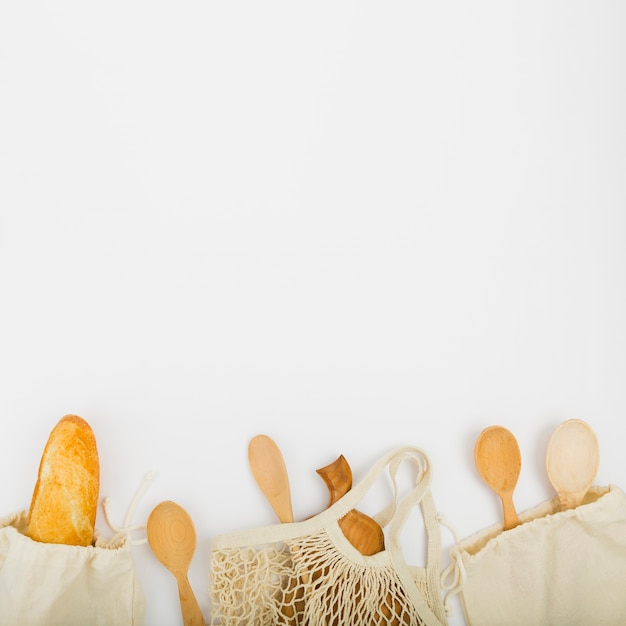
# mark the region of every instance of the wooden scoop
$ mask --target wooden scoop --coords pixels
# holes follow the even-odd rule
[[[384,550],[384,533],[379,524],[372,518],[357,510],[353,509],[339,520],[339,525],[347,539],[360,553],[367,556],[375,554]],[[352,474],[350,466],[342,454],[334,462],[316,471],[324,480],[329,490],[330,496],[329,506],[331,506],[352,488]]]
[[[261,490],[272,507],[281,523],[290,523],[294,521],[288,475],[282,454],[274,441],[266,435],[257,435],[249,441],[248,452],[249,464],[254,477]]]
[[[572,509],[580,505],[584,497],[596,476],[599,464],[599,451],[598,444],[595,434],[589,425],[582,420],[571,419],[562,423],[554,432],[549,441],[546,458],[546,466],[549,479],[558,495],[562,510]]]
[[[369,556],[385,550],[384,534],[380,525],[372,518],[354,509],[339,520],[339,525],[343,533],[353,546],[362,554]],[[316,470],[319,475],[324,479],[330,493],[329,508],[352,488],[352,474],[350,466],[344,456],[340,455],[335,461],[323,468]],[[380,609],[390,626],[400,626],[400,621],[392,617],[391,613],[394,602],[389,593],[386,600]],[[355,591],[359,591],[357,586]]]
[[[474,453],[476,467],[483,480],[500,498],[502,502],[504,519],[504,529],[508,530],[518,525],[519,521],[514,505],[512,497],[521,469],[521,456],[518,444],[512,433],[504,427],[498,426],[490,426],[482,431],[476,442]]]
[[[196,546],[196,535],[193,523],[187,512],[177,504],[171,501],[165,501],[157,505],[150,514],[147,521],[147,538],[153,552],[157,558],[175,577],[177,581],[184,626],[206,626],[198,603],[188,580],[187,574]]]

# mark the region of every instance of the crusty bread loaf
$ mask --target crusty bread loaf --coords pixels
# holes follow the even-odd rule
[[[89,424],[78,415],[66,415],[59,421],[50,434],[43,453],[28,516],[25,534],[34,540],[42,542],[84,546],[92,545],[99,495],[99,461],[95,436]]]

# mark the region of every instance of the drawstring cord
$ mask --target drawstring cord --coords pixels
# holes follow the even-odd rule
[[[130,504],[122,526],[120,528],[112,522],[109,508],[110,506],[110,497],[103,498],[102,506],[105,519],[108,525],[115,533],[114,537],[109,541],[113,544],[116,540],[129,534],[134,531],[146,529],[146,524],[132,524],[132,520],[136,508],[141,498],[151,483],[155,476],[155,471],[150,471],[145,476]],[[139,545],[147,542],[147,537],[130,541],[134,545]]]
[[[443,570],[440,581],[442,589],[446,591],[444,598],[444,608],[447,616],[451,616],[452,610],[450,602],[453,597],[461,592],[467,578],[461,555],[456,549],[452,549],[450,553],[451,557],[451,563]],[[459,544],[459,535],[455,529],[443,515],[438,513],[437,518],[438,522],[449,530],[453,536],[455,545]],[[452,575],[450,582],[445,581]]]

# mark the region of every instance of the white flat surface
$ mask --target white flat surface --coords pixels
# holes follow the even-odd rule
[[[290,475],[296,518],[324,508],[328,494],[314,470],[344,453],[358,481],[377,458],[396,445],[418,445],[428,453],[434,466],[433,492],[437,506],[463,538],[500,519],[500,503],[481,481],[472,463],[475,438],[485,426],[500,422],[517,436],[524,461],[514,500],[520,511],[553,496],[543,463],[549,435],[565,418],[584,418],[595,430],[602,450],[597,482],[626,486],[623,444],[626,434],[626,39],[626,5],[616,2],[286,3],[63,2],[3,3],[0,9],[0,404],[3,428],[0,440],[0,516],[29,507],[42,448],[53,425],[68,412],[88,419],[99,441],[102,497],[109,496],[117,524],[147,471],[157,472],[132,521],[142,523],[160,500],[173,499],[190,511],[199,539],[189,576],[208,621],[208,548],[216,534],[275,521],[247,466],[247,443],[257,432],[271,435],[282,449]],[[134,547],[137,569],[148,603],[147,626],[182,624],[174,579],[143,544]],[[457,605],[449,624],[464,623]],[[97,526],[109,532],[100,512]]]

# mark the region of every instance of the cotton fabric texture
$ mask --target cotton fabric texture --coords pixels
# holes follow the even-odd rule
[[[604,487],[595,486],[590,489],[582,504],[574,509],[561,511],[559,501],[555,498],[519,515],[520,525],[506,532],[500,523],[484,530],[452,547],[452,567],[455,572],[466,620],[469,626],[623,626],[626,622],[626,496],[615,484]]]
[[[210,593],[213,610],[211,626],[347,626],[442,626],[446,624],[440,585],[440,530],[430,489],[431,469],[428,458],[420,449],[407,447],[390,452],[377,462],[362,481],[328,509],[306,521],[271,526],[214,537],[211,550]],[[393,502],[374,517],[386,529],[385,550],[371,556],[361,555],[344,536],[337,521],[354,508],[387,467],[394,490]],[[400,534],[410,513],[416,506],[423,519],[420,529],[409,537],[419,546],[427,545],[425,564],[416,567],[407,563],[400,541]],[[410,489],[401,496],[398,485],[398,469],[407,464],[414,469]]]
[[[36,542],[23,534],[26,524],[27,511],[23,511],[0,519],[0,626],[140,626],[144,623],[145,599],[137,581],[128,535],[108,543],[96,532],[96,545],[86,547]]]

